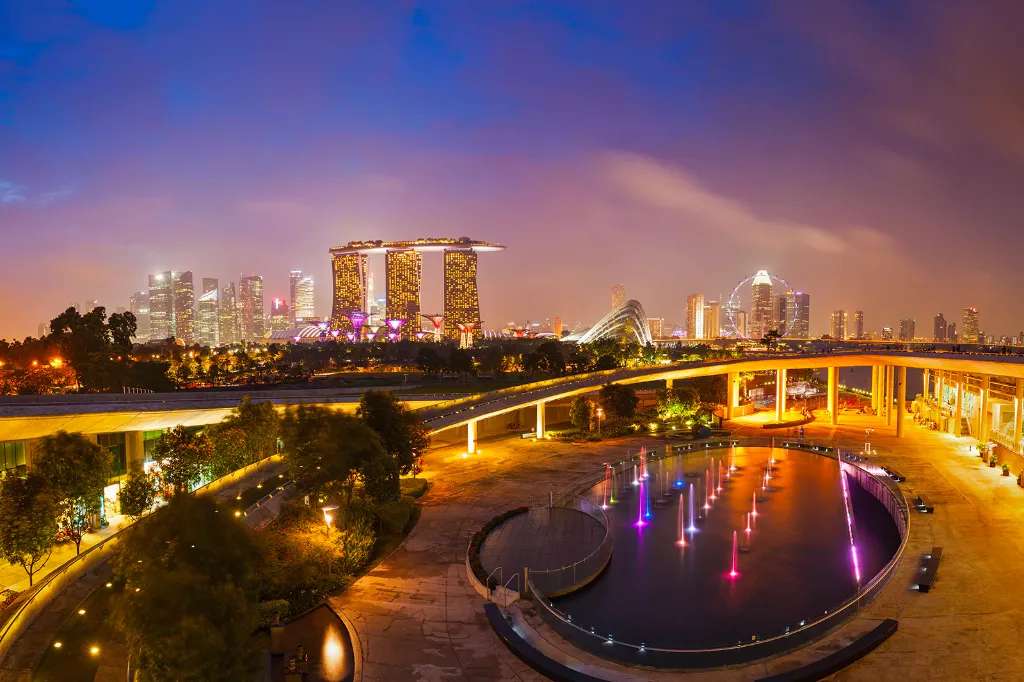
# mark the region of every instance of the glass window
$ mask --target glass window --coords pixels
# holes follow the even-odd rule
[[[0,471],[10,471],[26,465],[25,444],[19,441],[7,441],[5,442],[0,442]]]
[[[144,451],[145,456],[144,460],[146,463],[150,463],[154,461],[155,449],[157,442],[164,432],[163,430],[143,431]]]
[[[112,465],[111,476],[116,477],[124,475],[127,471],[126,462],[126,434],[122,432],[120,433],[102,433],[97,435],[97,441],[100,446],[105,448],[111,453]]]

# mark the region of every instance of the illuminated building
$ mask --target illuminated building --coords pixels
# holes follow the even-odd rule
[[[149,291],[148,295],[150,316],[150,340],[163,340],[174,336],[174,310],[173,279],[170,271],[148,275],[148,285]]]
[[[830,335],[832,339],[839,340],[845,340],[847,337],[847,326],[848,318],[846,310],[837,310],[832,312],[831,320]]]
[[[615,310],[622,307],[626,301],[626,294],[625,287],[621,284],[616,284],[611,287],[611,309]]]
[[[736,310],[734,316],[737,333],[740,338],[746,338],[748,329],[748,319],[747,312],[743,310]]]
[[[240,277],[238,296],[239,324],[242,341],[261,341],[265,335],[265,313],[263,293],[263,278],[258,275]]]
[[[948,326],[943,314],[938,312],[933,319],[933,340],[942,342],[947,340]]]
[[[686,314],[687,324],[688,339],[704,339],[704,312],[705,306],[703,294],[692,294],[687,297],[687,310]]]
[[[773,287],[770,274],[765,270],[760,270],[755,275],[752,281],[752,307],[749,319],[749,337],[756,339],[760,339],[773,328],[774,317],[773,310]]]
[[[467,334],[475,340],[481,332],[480,325],[479,297],[477,285],[478,257],[474,250],[445,249],[443,259],[443,269],[444,331],[447,338],[460,339],[460,345],[464,342]]]
[[[971,306],[964,309],[962,314],[960,338],[963,343],[981,343],[978,311],[976,307]]]
[[[347,316],[356,312],[363,311],[367,304],[367,290],[368,256],[364,253],[356,251],[337,251],[332,248],[332,264],[334,292],[331,321],[331,326],[338,329],[351,330],[352,326]]]
[[[560,339],[563,334],[563,321],[559,316],[555,316],[552,320],[551,325],[551,330],[553,335],[556,339]]]
[[[721,304],[717,301],[710,301],[705,304],[704,309],[704,329],[703,331],[705,339],[717,339],[721,334]]]
[[[656,339],[663,338],[664,326],[664,318],[647,318],[647,322],[650,329],[652,338]]]
[[[947,342],[957,342],[958,340],[957,326],[955,322],[950,321],[947,325]]]
[[[854,312],[853,334],[854,338],[860,340],[865,338],[864,325],[864,314],[862,310],[858,310]]]
[[[150,340],[151,336],[149,302],[149,295],[148,291],[137,291],[129,297],[129,311],[135,316],[137,328],[136,329],[136,337],[137,341],[144,343]]]
[[[422,275],[422,256],[420,252],[410,249],[403,250],[388,250],[385,255],[386,297],[386,316],[388,320],[406,320],[405,335],[413,335],[420,313],[420,294]]]
[[[299,327],[305,322],[315,319],[314,305],[314,279],[312,275],[304,274],[302,270],[292,270],[289,274],[290,296],[289,300],[293,326]]]
[[[202,292],[197,302],[197,339],[200,344],[211,347],[220,346],[220,337],[219,302],[220,296],[218,279],[213,278],[202,278]]]
[[[916,326],[916,321],[912,319],[902,319],[899,323],[899,339],[903,341],[911,341],[915,338]]]
[[[777,330],[782,336],[787,336],[788,323],[787,310],[787,297],[785,293],[774,297],[773,316],[773,328]]]
[[[241,342],[241,334],[239,325],[238,306],[235,283],[231,283],[222,289],[219,308],[219,336],[220,344],[225,345]]]
[[[790,338],[803,339],[809,338],[810,302],[810,294],[803,292],[790,290],[786,292],[785,335]]]
[[[195,342],[195,300],[193,280],[193,275],[191,271],[173,273],[173,333],[176,339],[189,346]]]
[[[274,297],[271,302],[270,317],[270,332],[280,332],[289,330],[292,326],[289,311],[289,307],[285,300],[279,297]]]
[[[894,336],[893,329],[892,327],[882,327],[881,332],[881,340],[893,340]]]

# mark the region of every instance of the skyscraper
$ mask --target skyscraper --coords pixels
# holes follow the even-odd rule
[[[291,323],[296,327],[315,318],[314,305],[314,279],[312,275],[304,274],[302,270],[293,270],[289,272],[290,295],[290,309],[292,317]]]
[[[350,330],[352,326],[347,316],[356,312],[367,312],[367,295],[368,257],[366,253],[344,248],[340,249],[331,249],[334,290],[331,323],[334,328]]]
[[[787,294],[775,295],[773,306],[773,326],[778,332],[784,336],[788,336],[788,325]]]
[[[848,319],[846,311],[842,310],[836,310],[832,312],[830,335],[834,340],[845,340],[847,337],[847,323]]]
[[[475,339],[479,337],[481,330],[478,289],[477,285],[478,257],[477,253],[471,249],[445,249],[443,259],[443,279],[444,319],[445,337],[459,339],[467,333]]]
[[[854,312],[853,337],[854,339],[861,340],[865,338],[864,325],[864,313],[861,309]]]
[[[141,343],[149,342],[151,336],[150,321],[149,298],[149,292],[141,290],[136,292],[129,297],[129,311],[136,317],[136,340]]]
[[[717,301],[708,301],[704,307],[704,314],[703,337],[706,339],[717,339],[721,334],[721,304]]]
[[[163,272],[149,275],[148,280],[149,295],[148,293],[150,323],[150,340],[163,340],[174,336],[174,306],[173,277],[170,271]]]
[[[902,319],[899,323],[899,339],[902,341],[913,341],[916,333],[916,321],[912,319]]]
[[[803,339],[809,338],[810,298],[809,294],[802,292],[789,290],[786,294],[786,322],[785,337]]]
[[[611,309],[617,309],[624,305],[626,301],[626,293],[624,285],[620,284],[616,284],[611,286]]]
[[[774,319],[773,306],[773,288],[770,274],[765,270],[760,270],[755,275],[752,282],[752,308],[748,323],[750,338],[760,339],[773,328]]]
[[[959,338],[958,339],[957,327],[956,323],[950,320],[947,324],[947,341],[952,342],[958,342]]]
[[[219,283],[216,278],[202,278],[202,292],[197,301],[197,338],[199,343],[212,348],[220,345],[220,318],[219,302],[220,298]]]
[[[652,337],[656,339],[662,338],[664,335],[664,318],[647,318],[647,322],[650,329]]]
[[[704,320],[705,304],[703,294],[690,294],[687,299],[687,310],[686,314],[687,324],[687,334],[689,339],[704,339]]]
[[[943,313],[940,312],[935,315],[933,319],[933,339],[936,341],[942,342],[947,340],[947,322],[944,317]]]
[[[195,299],[193,279],[193,273],[189,271],[173,273],[173,294],[174,298],[173,307],[174,314],[173,331],[175,337],[187,346],[195,342]]]
[[[258,275],[240,277],[238,294],[239,304],[239,324],[242,340],[249,341],[259,341],[263,339],[265,334],[265,322],[264,318],[265,312],[263,294],[263,278]]]
[[[980,335],[979,316],[978,311],[976,307],[971,306],[963,309],[961,324],[960,340],[964,343],[981,343]]]
[[[283,299],[279,297],[274,297],[271,302],[270,317],[270,332],[278,332],[287,331],[291,326],[292,319],[287,302]]]
[[[241,335],[239,326],[238,303],[235,284],[230,283],[222,289],[219,305],[219,336],[220,344],[226,345],[241,342]]]
[[[385,255],[386,295],[386,316],[388,320],[406,320],[403,331],[407,335],[414,333],[419,320],[420,310],[420,296],[422,276],[422,256],[420,252],[412,249],[388,250]]]

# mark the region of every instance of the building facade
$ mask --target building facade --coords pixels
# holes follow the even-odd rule
[[[785,336],[789,338],[802,339],[809,339],[810,324],[810,294],[803,292],[789,290],[786,295],[786,318]]]
[[[916,321],[913,319],[902,319],[899,323],[899,339],[902,341],[913,341],[916,334]]]
[[[141,343],[147,343],[151,338],[149,303],[149,292],[140,290],[136,292],[129,297],[129,311],[135,316],[136,322],[136,340]]]
[[[220,345],[220,308],[219,304],[220,298],[219,283],[216,278],[202,278],[202,292],[197,301],[197,339],[200,344],[211,347],[216,347]]]
[[[292,270],[289,274],[290,309],[292,317],[291,323],[297,327],[303,324],[316,319],[315,312],[315,294],[314,279],[312,275],[305,274],[302,270]]]
[[[846,310],[834,310],[831,317],[830,335],[833,340],[843,340],[847,339],[847,326],[848,318]]]
[[[479,304],[479,295],[477,286],[478,256],[474,250],[444,249],[443,266],[444,334],[448,338],[464,341],[467,334],[474,339],[482,333]]]
[[[854,317],[852,333],[854,339],[861,340],[865,339],[864,313],[861,309],[854,312]]]
[[[948,329],[948,325],[943,313],[937,313],[933,319],[933,340],[940,342],[945,342],[947,339]]]
[[[773,287],[769,273],[765,269],[756,273],[752,281],[752,302],[750,314],[748,319],[749,337],[756,339],[762,339],[766,333],[774,328],[774,306]]]
[[[173,336],[186,345],[192,345],[195,341],[195,298],[193,276],[191,271],[173,273]]]
[[[708,301],[704,307],[704,339],[715,339],[721,337],[721,304],[717,301]]]
[[[964,343],[981,343],[981,334],[980,330],[978,308],[971,306],[963,309],[960,330],[960,341]]]
[[[687,326],[687,337],[691,339],[701,339],[705,338],[704,332],[705,322],[704,324],[705,303],[703,294],[692,294],[687,297],[687,308],[686,312]]]
[[[239,325],[242,340],[251,342],[263,340],[266,333],[263,278],[259,275],[241,276],[239,283],[238,297]]]
[[[171,271],[167,271],[149,275],[148,282],[148,296],[150,316],[150,340],[163,340],[174,336],[174,305],[173,280]]]
[[[239,325],[238,304],[238,299],[235,285],[233,281],[222,289],[219,305],[219,340],[222,345],[227,345],[241,342],[241,334]]]
[[[352,326],[348,316],[354,313],[364,311],[367,304],[368,255],[360,252],[333,253],[332,265],[334,292],[331,321],[332,328],[351,330]]]
[[[407,335],[414,333],[419,320],[422,277],[422,254],[418,251],[411,249],[388,250],[385,255],[386,298],[385,311],[387,320],[404,320],[403,333]]]

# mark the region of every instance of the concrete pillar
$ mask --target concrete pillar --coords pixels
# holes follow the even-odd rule
[[[930,393],[931,373],[929,369],[923,369],[922,395],[926,400]]]
[[[739,405],[740,378],[738,373],[729,373],[727,376],[727,389],[726,412],[726,418],[730,420],[734,418],[736,409]]]
[[[828,409],[830,413],[830,422],[833,426],[838,424],[839,394],[838,390],[839,372],[838,367],[828,367],[827,372],[828,379],[827,400]]]
[[[126,468],[128,473],[141,473],[144,469],[145,456],[144,441],[144,431],[130,431],[125,433],[126,441]]]
[[[879,385],[879,368],[876,364],[871,367],[871,406],[873,411],[878,415],[880,408]]]
[[[1024,427],[1024,420],[1021,419],[1024,417],[1024,379],[1018,378],[1016,381],[1015,404],[1013,438],[1013,449],[1021,455],[1021,451],[1022,427]]]
[[[776,422],[782,422],[786,409],[786,393],[787,369],[776,369],[777,376],[776,381]]]
[[[946,379],[945,372],[937,372],[935,391],[935,399],[940,408],[943,406],[943,401],[944,387]]]
[[[666,387],[666,391],[670,391],[673,389],[674,381],[672,378],[669,378],[665,380]]]
[[[982,386],[980,390],[980,403],[979,416],[978,437],[981,442],[987,442],[990,434],[991,419],[988,413],[990,402],[991,377],[985,376],[982,380]]]
[[[962,436],[962,414],[963,392],[963,374],[957,376],[954,380],[956,384],[956,401],[954,413],[954,435],[958,436]]]
[[[543,401],[536,404],[536,438],[543,439],[545,435],[545,404]]]
[[[477,420],[472,420],[467,423],[467,454],[476,454],[477,428]]]
[[[896,407],[895,406],[896,435],[900,439],[903,435],[903,427],[905,418],[907,389],[906,385],[907,373],[907,368],[902,366],[898,368],[897,384],[898,383]]]

